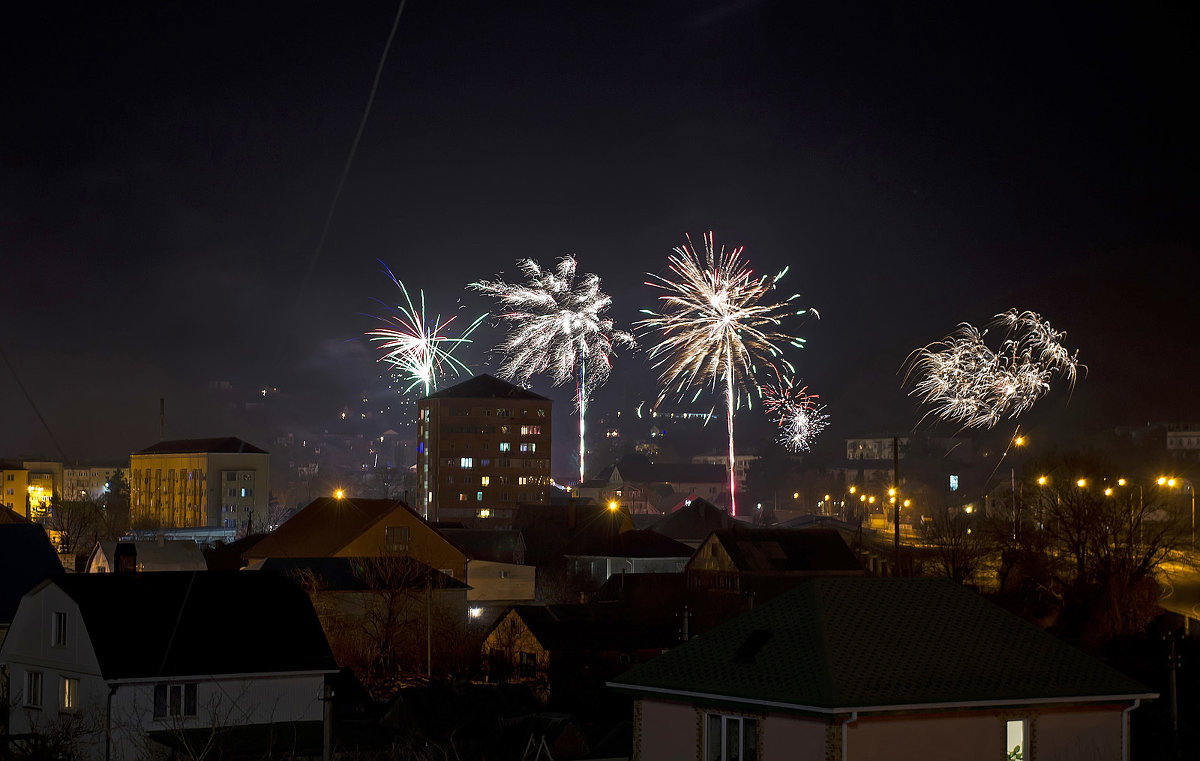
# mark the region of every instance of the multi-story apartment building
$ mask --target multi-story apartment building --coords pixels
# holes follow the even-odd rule
[[[485,374],[430,395],[418,402],[417,475],[419,512],[429,521],[457,521],[469,526],[510,527],[518,504],[549,504],[551,464],[551,400]]]
[[[88,466],[64,466],[63,471],[63,498],[70,500],[99,500],[103,498],[110,480],[119,472],[123,472],[125,478],[128,482],[129,474],[127,469],[117,466]]]
[[[133,528],[148,524],[161,528],[222,527],[236,529],[239,536],[266,529],[269,492],[269,453],[235,437],[166,441],[132,454],[130,461],[130,515]]]
[[[28,519],[29,472],[20,462],[8,461],[0,461],[0,504]]]

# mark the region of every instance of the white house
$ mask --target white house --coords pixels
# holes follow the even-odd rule
[[[122,759],[144,756],[152,745],[217,741],[227,728],[268,725],[263,737],[320,737],[325,679],[337,669],[308,596],[292,582],[274,573],[211,572],[54,575],[23,596],[0,655],[9,677],[10,735],[17,736],[68,727],[81,757]]]

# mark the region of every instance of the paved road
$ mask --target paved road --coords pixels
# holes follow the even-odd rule
[[[1175,562],[1167,562],[1161,567],[1160,579],[1165,593],[1159,604],[1165,609],[1183,615],[1195,621],[1200,621],[1200,569]],[[1199,623],[1191,623],[1190,627],[1200,627]]]

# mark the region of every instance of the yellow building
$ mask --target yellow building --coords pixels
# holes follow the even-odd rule
[[[18,463],[6,462],[0,462],[0,504],[24,517],[29,519],[28,504],[28,471]]]
[[[130,460],[130,516],[133,527],[181,528],[204,527],[235,528],[239,536],[266,530],[269,492],[269,453],[235,437],[224,438],[166,441],[132,454]]]

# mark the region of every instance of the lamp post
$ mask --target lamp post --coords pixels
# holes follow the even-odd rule
[[[1194,552],[1196,547],[1195,542],[1195,494],[1194,485],[1189,478],[1183,477],[1160,476],[1157,481],[1159,486],[1166,486],[1173,489],[1178,485],[1186,485],[1190,493],[1191,499],[1191,517],[1190,540],[1192,551]]]

